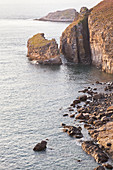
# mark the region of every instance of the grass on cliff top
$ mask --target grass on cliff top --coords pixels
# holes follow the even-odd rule
[[[91,16],[93,20],[97,20],[98,23],[101,22],[105,23],[104,24],[110,21],[113,22],[113,0],[104,0],[98,4],[93,8],[92,7]]]
[[[56,39],[48,40],[44,38],[44,34],[43,33],[39,33],[33,36],[33,37],[29,39],[30,44],[35,48],[38,48],[46,45],[52,42],[52,41],[56,41],[54,40]]]

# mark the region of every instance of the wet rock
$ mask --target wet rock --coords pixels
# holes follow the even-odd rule
[[[95,100],[102,99],[104,98],[104,94],[100,93],[93,96],[94,101]]]
[[[102,166],[98,166],[98,167],[93,170],[104,170],[106,169]]]
[[[76,119],[85,119],[85,116],[81,113],[79,113],[76,117]]]
[[[106,164],[102,164],[105,168],[109,169],[113,169],[113,166],[107,163]]]
[[[107,112],[112,111],[113,111],[113,106],[111,106],[107,108]]]
[[[95,157],[93,158],[97,161],[95,162],[102,163],[107,162],[108,161],[108,157],[102,150],[102,148],[101,150],[97,144],[93,144],[95,143],[91,141],[86,141],[82,143],[82,149],[89,154],[93,156],[91,157]]]
[[[79,100],[84,102],[85,101],[87,100],[87,95],[83,95],[78,97]]]
[[[41,143],[39,143],[32,149],[35,151],[44,151],[46,148],[47,142],[45,141],[41,141]]]
[[[82,138],[83,136],[81,132],[81,131],[80,127],[70,126],[66,126],[63,128],[67,129],[67,132],[69,136],[77,138]]]
[[[62,123],[61,122],[61,126],[66,126],[66,124]]]
[[[70,118],[74,118],[75,116],[75,114],[71,114],[70,117]]]
[[[68,114],[64,114],[63,117],[69,116],[68,115]]]

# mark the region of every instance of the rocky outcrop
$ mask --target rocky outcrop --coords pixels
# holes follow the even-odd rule
[[[39,143],[32,149],[35,151],[44,151],[46,148],[47,142],[45,141],[41,141],[41,143]]]
[[[102,68],[102,70],[108,73],[113,73],[113,0],[105,0],[103,1],[93,8],[90,14],[88,19],[89,25],[90,38],[90,42],[92,57],[92,63],[97,66]]]
[[[60,50],[64,55],[67,59],[68,60],[73,62],[76,63],[90,64],[91,62],[91,57],[89,41],[88,21],[88,16],[89,12],[87,8],[83,7],[80,12],[78,19],[76,20],[66,28],[66,29],[62,34],[61,38],[60,39]]]
[[[35,20],[45,21],[60,22],[73,22],[75,18],[79,17],[78,16],[78,12],[74,9],[65,9],[67,10],[58,11],[49,13],[48,15],[39,19],[37,19]]]
[[[31,60],[36,60],[37,62],[37,63],[41,64],[54,65],[58,65],[62,64],[58,47],[58,45],[55,40],[56,39],[49,40],[45,39],[44,35],[43,33],[39,33],[33,36],[33,37],[29,39],[27,44],[28,50],[27,57]]]

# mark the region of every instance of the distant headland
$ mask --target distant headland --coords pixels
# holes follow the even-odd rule
[[[67,10],[58,11],[49,13],[48,15],[38,19],[36,19],[34,20],[44,21],[59,22],[73,22],[75,18],[77,18],[79,14],[75,9],[65,9]]]

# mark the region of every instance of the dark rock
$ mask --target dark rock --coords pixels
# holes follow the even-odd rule
[[[66,124],[62,123],[61,122],[61,126],[66,126]]]
[[[68,115],[68,114],[64,114],[63,117],[69,116]]]
[[[85,116],[81,113],[79,113],[76,117],[76,119],[85,119]]]
[[[71,114],[70,117],[70,118],[74,118],[75,116],[75,114]]]
[[[113,169],[113,166],[107,163],[106,164],[102,164],[105,168],[109,169]]]
[[[104,170],[106,169],[102,166],[98,166],[98,167],[93,170]]]
[[[47,142],[45,141],[41,141],[41,143],[39,143],[32,149],[35,151],[44,151],[46,148]]]
[[[107,143],[107,146],[111,146],[112,144],[111,143]]]
[[[81,130],[79,126],[78,128],[74,126],[64,126],[65,129],[67,129],[67,132],[69,136],[77,138],[82,138],[83,136],[81,132]]]
[[[77,99],[73,101],[73,105],[74,103],[75,105],[80,103],[80,100]]]
[[[91,155],[93,156],[91,157],[94,157],[96,161],[96,162],[101,163],[107,162],[108,161],[108,157],[102,150],[102,148],[101,150],[97,144],[93,144],[95,143],[91,141],[86,141],[82,143],[82,147],[84,151]]]
[[[85,101],[87,100],[87,95],[83,95],[78,97],[79,100],[84,102]]]

